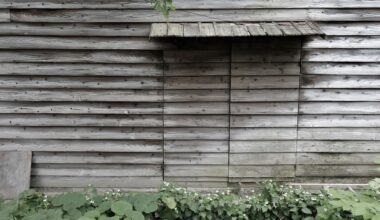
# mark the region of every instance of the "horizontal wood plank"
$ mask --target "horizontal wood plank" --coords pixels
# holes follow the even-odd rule
[[[380,128],[298,128],[298,138],[301,140],[374,140],[372,141],[380,140]]]
[[[102,37],[56,37],[50,37],[22,36],[14,36],[10,37],[6,36],[0,36],[0,49],[70,49],[81,50],[85,49],[108,50],[158,50],[169,49],[175,47],[170,42],[150,39],[146,38],[138,38],[134,37],[124,38]],[[13,44],[9,44],[10,41],[14,42]]]
[[[373,115],[302,115],[299,116],[298,125],[300,127],[349,127],[347,128],[354,127],[380,127],[380,117]]]
[[[302,73],[305,74],[332,75],[380,75],[380,64],[376,63],[303,63],[301,69],[302,67]]]
[[[298,88],[299,86],[299,77],[297,76],[244,76],[242,77],[232,77],[231,80],[231,89],[268,89],[272,88],[279,89],[283,88],[285,89]]]
[[[233,115],[235,116],[230,116],[230,127],[238,128],[241,127],[297,127],[297,116],[279,116],[275,115],[267,116],[239,116]]]
[[[136,153],[153,152],[158,153],[162,152],[162,140],[84,140],[53,140],[45,139],[47,140],[25,139],[0,139],[0,148],[5,151],[28,151],[51,152],[132,152]]]
[[[145,37],[149,36],[150,28],[150,24],[121,24],[115,23],[107,24],[85,23],[19,23],[14,22],[10,23],[0,23],[0,35],[5,36],[13,35],[30,36],[98,36],[102,36],[106,37],[111,36],[119,37],[123,36],[128,37]],[[32,4],[29,1],[28,4]]]
[[[304,88],[349,88],[380,89],[380,76],[330,76],[322,75],[324,76],[316,75],[309,75],[301,77],[301,87]]]
[[[0,127],[0,139],[68,139],[72,139],[76,140],[83,139],[119,139],[123,140],[127,139],[136,140],[136,139],[143,140],[161,140],[163,136],[162,129],[156,128],[90,128],[86,128],[80,127],[76,128],[54,127]]]
[[[78,102],[89,101],[117,102],[159,102],[163,100],[162,91],[152,90],[86,90],[70,90],[46,89],[42,90],[32,89],[27,90],[15,89],[0,89],[0,101],[74,101]]]
[[[230,140],[293,140],[297,138],[297,133],[296,128],[231,128],[230,133]]]
[[[187,141],[179,140],[165,140],[164,144],[164,148],[165,152],[188,153],[208,153],[212,152],[219,153],[227,153],[228,151],[228,141],[219,141],[211,140],[213,141],[205,140],[191,140]]]
[[[6,102],[0,102],[0,113],[19,113],[42,114],[89,114],[87,115],[96,114],[105,114],[109,115],[116,114],[123,114],[127,115],[132,114],[162,114],[163,104],[161,103],[133,103],[111,102],[44,102],[34,102],[29,100],[25,102],[12,102],[14,101]]]
[[[303,114],[370,114],[380,114],[380,102],[356,102],[352,101],[350,102],[300,102],[300,107],[299,111]]]
[[[378,90],[364,89],[359,90],[351,89],[302,89],[300,92],[300,100],[303,101],[350,101],[348,102],[357,101],[380,101],[380,93]]]
[[[45,76],[105,76],[109,77],[116,76],[163,76],[162,64],[150,64],[146,63],[142,64],[117,64],[113,63],[107,64],[94,64],[72,63],[51,63],[0,63],[0,75],[6,75]]]
[[[277,102],[292,101],[298,101],[298,89],[269,89],[265,90],[231,90],[231,101],[234,102],[274,102],[279,101]]]
[[[131,89],[143,89],[147,90],[152,89],[162,89],[164,85],[162,78],[152,77],[84,77],[60,77],[50,76],[46,77],[36,76],[0,76],[0,89],[10,88],[27,89],[39,89],[37,88],[46,89],[116,89],[120,90]]]
[[[294,153],[232,153],[234,154],[230,154],[230,164],[233,165],[292,165],[296,163],[296,154]]]
[[[76,127],[85,126],[108,127],[160,127],[163,125],[162,116],[158,115],[64,115],[42,114],[37,115],[31,114],[0,114],[0,126],[42,126],[40,127],[59,126]]]
[[[272,140],[274,141],[231,141],[230,144],[230,152],[233,153],[284,153],[295,152],[296,150],[296,141],[290,141],[286,140],[282,141],[276,140]]]
[[[324,153],[322,152],[331,153],[356,153],[364,152],[362,153],[369,152],[367,153],[376,152],[380,152],[380,142],[374,141],[317,141],[304,141],[300,140],[297,144],[298,146],[297,150],[300,152],[309,152]]]
[[[19,62],[32,63],[36,62],[49,63],[161,63],[162,58],[158,52],[150,51],[85,51],[64,51],[42,50],[13,50],[9,51],[3,50],[0,53],[0,62]]]
[[[235,103],[231,103],[231,114],[236,115],[254,114],[259,115],[270,115],[277,114],[290,115],[297,114],[298,110],[298,103],[296,102],[280,102],[258,103],[243,103],[233,102]]]

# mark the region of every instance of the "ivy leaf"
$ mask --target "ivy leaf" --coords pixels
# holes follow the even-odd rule
[[[83,216],[78,219],[79,220],[95,220],[95,218],[91,218],[86,216]]]
[[[140,212],[136,211],[131,211],[133,212],[129,215],[127,216],[131,218],[131,220],[145,220],[145,219],[144,215]]]
[[[162,200],[168,207],[169,209],[173,209],[176,208],[176,202],[174,198],[172,197],[163,197]]]
[[[86,217],[93,218],[93,219],[99,217],[100,215],[100,214],[99,210],[92,210],[87,212],[83,215]]]
[[[65,211],[67,211],[78,208],[86,204],[86,199],[84,195],[82,193],[72,192],[73,193],[68,193],[60,195],[57,196],[52,199],[52,204],[55,206],[62,206]]]
[[[312,213],[312,212],[309,208],[305,207],[303,207],[302,210],[303,213],[311,215]]]
[[[118,201],[111,204],[111,211],[115,213],[117,215],[122,216],[127,215],[132,212],[133,208],[131,204],[129,202],[123,201]]]

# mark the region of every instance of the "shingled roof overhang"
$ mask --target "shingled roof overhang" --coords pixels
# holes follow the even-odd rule
[[[290,22],[246,23],[203,23],[200,22],[196,23],[153,23],[151,27],[150,37],[239,37],[262,36],[301,36],[320,35],[324,35],[316,23],[312,22]]]

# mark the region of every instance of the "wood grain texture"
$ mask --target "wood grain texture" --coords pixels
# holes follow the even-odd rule
[[[118,64],[114,63],[104,64],[96,64],[74,63],[0,63],[0,75],[11,75],[40,76],[111,76],[163,76],[162,64],[151,64],[147,63],[141,64]]]
[[[85,51],[87,52],[79,51],[65,51],[37,50],[14,50],[8,51],[4,50],[0,52],[0,62],[18,62],[33,63],[37,62],[48,63],[160,63],[162,60],[162,58],[158,52],[150,51]]]
[[[40,36],[42,37],[28,36],[27,37],[21,36],[14,36],[10,37],[4,36],[0,36],[0,49],[79,49],[77,50],[85,49],[118,50],[160,50],[173,48],[173,45],[167,42],[145,38],[138,38],[134,37],[124,38],[102,37],[64,37],[66,38],[58,37],[48,37]],[[9,44],[10,40],[14,42],[13,44]]]
[[[0,148],[5,151],[30,151],[53,152],[127,152],[142,153],[149,152],[158,153],[162,152],[162,141],[158,140],[90,140],[80,139],[82,140],[62,140],[42,139],[38,140],[34,139],[0,139]]]
[[[363,0],[359,1],[345,0],[336,0],[332,1],[324,0],[300,0],[289,2],[285,0],[270,0],[272,1],[259,0],[254,2],[247,0],[234,1],[218,0],[210,0],[206,2],[202,2],[185,0],[176,0],[176,8],[181,9],[219,9],[234,8],[238,9],[247,8],[318,8],[339,8],[343,5],[347,8],[378,8],[380,4],[378,1]],[[60,8],[71,9],[75,8],[80,9],[86,8],[90,9],[107,8],[107,9],[120,8],[143,9],[152,7],[148,2],[140,1],[129,1],[127,2],[119,0],[112,0],[105,2],[94,0],[82,2],[62,0],[36,1],[30,2],[26,0],[17,0],[11,5],[5,2],[3,7],[20,8],[48,8],[55,9]]]

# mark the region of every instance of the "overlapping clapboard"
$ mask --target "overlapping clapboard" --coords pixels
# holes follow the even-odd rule
[[[294,36],[317,35],[323,35],[323,33],[315,23],[311,22],[281,22],[259,23],[203,23],[199,22],[197,23],[153,23],[151,27],[150,37],[238,37],[261,36]]]

